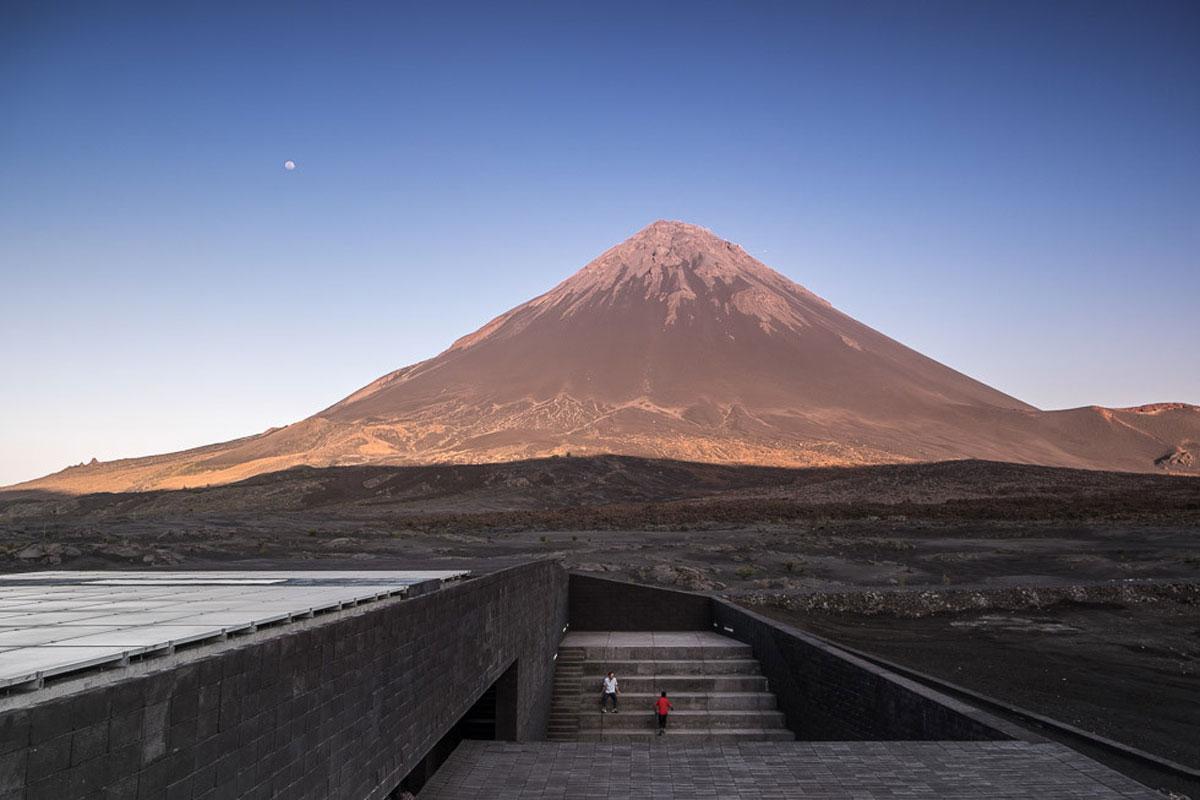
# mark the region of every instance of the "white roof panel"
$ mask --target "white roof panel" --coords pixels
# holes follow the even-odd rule
[[[175,645],[220,638],[225,634],[306,615],[310,612],[401,594],[416,582],[454,580],[469,574],[464,571],[337,571],[89,572],[54,571],[0,575],[0,687],[29,683],[39,684],[43,678],[125,661],[128,657],[171,648]]]
[[[0,629],[0,647],[27,647],[33,645],[40,645],[72,640],[86,635],[111,632],[119,629],[108,626],[66,626],[57,625],[41,627]]]

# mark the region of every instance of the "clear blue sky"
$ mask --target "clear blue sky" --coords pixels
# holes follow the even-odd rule
[[[7,0],[0,8],[0,485],[84,460],[146,454],[226,439],[303,418],[390,369],[433,355],[458,336],[545,289],[655,218],[676,218],[708,226],[859,319],[960,370],[1043,408],[1200,399],[1200,3],[1183,2],[904,2],[454,5],[450,3],[54,3]]]

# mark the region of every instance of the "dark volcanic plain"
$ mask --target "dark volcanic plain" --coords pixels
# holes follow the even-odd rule
[[[298,468],[208,489],[72,496],[35,491],[0,493],[0,567],[7,571],[62,568],[434,567],[450,563],[486,569],[533,557],[558,557],[570,568],[689,589],[717,591],[823,635],[1193,766],[1200,766],[1194,733],[1200,726],[1200,478],[1086,471],[972,461],[842,468],[742,467],[606,456],[551,458],[502,464],[401,467]]]

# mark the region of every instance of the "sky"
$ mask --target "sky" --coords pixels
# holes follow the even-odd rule
[[[704,3],[51,3],[8,0],[0,5],[0,485],[84,461],[163,452],[243,436],[309,416],[389,370],[435,355],[459,336],[544,290],[656,218],[679,219],[709,227],[857,319],[932,357],[1041,408],[1200,400],[1200,5],[1190,0]]]

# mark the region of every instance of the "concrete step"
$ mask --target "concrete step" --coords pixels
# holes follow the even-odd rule
[[[769,692],[683,692],[669,694],[669,698],[676,711],[695,710],[777,710],[777,701],[775,695]],[[637,709],[652,708],[659,697],[659,693],[641,693],[623,692],[619,697],[619,702],[624,706]],[[594,710],[599,701],[598,695],[594,703],[583,707],[589,712]],[[581,704],[577,702],[574,710],[579,711]]]
[[[583,670],[584,651],[580,648],[560,648],[555,666],[552,701],[546,734],[548,741],[575,741],[577,736],[580,705],[581,683],[585,674]]]
[[[732,675],[698,676],[661,675],[647,676],[637,675],[626,677],[618,676],[620,692],[639,694],[666,691],[670,694],[683,693],[767,692],[768,688],[766,678],[760,675]],[[602,686],[600,677],[589,677],[580,680],[579,689],[583,695],[592,695],[599,704]]]
[[[602,633],[579,636],[575,646],[560,649],[555,671],[554,688],[547,738],[552,741],[584,741],[629,742],[658,740],[653,704],[662,690],[668,692],[674,708],[663,740],[694,742],[781,741],[793,740],[750,647],[730,638],[684,632],[680,633]],[[615,672],[621,684],[620,713],[600,714],[601,680],[608,671]]]
[[[627,743],[644,742],[655,739],[663,742],[686,743],[731,743],[751,741],[793,741],[795,737],[791,731],[784,729],[685,729],[675,730],[668,726],[667,731],[661,738],[657,736],[656,730],[636,731],[618,731],[608,730],[580,731],[574,739],[580,741],[615,743]]]
[[[681,711],[677,710],[669,715],[669,726],[679,729],[784,729],[784,718],[782,712],[767,710],[733,710],[729,711],[697,710]],[[628,708],[618,713],[602,713],[598,711],[579,715],[579,730],[652,730],[656,728],[657,722],[655,714],[647,709],[634,709]]]
[[[590,661],[584,663],[582,673],[602,677],[612,670],[620,679],[622,676],[667,674],[688,675],[755,674],[760,674],[760,665],[756,659],[730,659],[708,660],[680,659],[654,659],[656,660],[610,661]]]
[[[676,660],[691,659],[703,660],[744,659],[753,658],[752,648],[748,645],[736,643],[732,644],[689,646],[598,646],[584,648],[586,661],[672,659]]]

